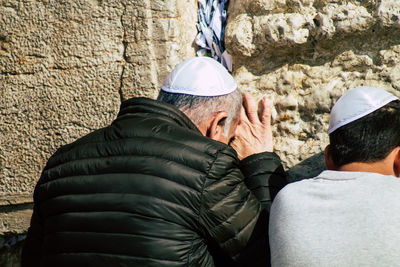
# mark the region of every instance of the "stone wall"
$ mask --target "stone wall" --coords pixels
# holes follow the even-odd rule
[[[243,89],[258,95],[264,94],[271,95],[275,100],[274,130],[277,142],[276,146],[277,152],[282,158],[289,171],[290,179],[295,180],[316,174],[324,167],[322,151],[328,142],[327,130],[330,108],[339,96],[348,89],[362,85],[382,87],[399,95],[400,91],[400,1],[392,0],[350,0],[346,1],[332,0],[231,0],[229,11],[230,15],[226,33],[227,50],[232,54],[234,61],[234,76]]]
[[[133,1],[85,0],[56,1],[52,0],[0,0],[0,254],[12,254],[19,253],[19,247],[7,246],[10,236],[18,236],[26,232],[31,214],[33,188],[48,157],[61,145],[68,143],[93,130],[109,124],[116,116],[121,100],[136,96],[147,96],[154,97],[163,80],[171,69],[184,58],[195,55],[194,41],[196,34],[197,2],[187,0],[137,0]],[[0,255],[0,266],[5,264]]]

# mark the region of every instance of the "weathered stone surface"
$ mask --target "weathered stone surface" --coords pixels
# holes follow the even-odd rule
[[[30,220],[32,213],[32,205],[30,204],[28,205],[14,206],[10,206],[5,209],[0,207],[1,212],[0,225],[0,232],[9,235],[20,235],[25,233],[29,226]]]
[[[400,95],[400,49],[400,30],[399,26],[400,8],[400,1],[377,1],[299,0],[254,0],[250,1],[232,0],[229,11],[230,16],[226,33],[227,50],[232,54],[234,62],[234,75],[243,90],[252,92],[257,95],[266,94],[275,98],[274,127],[276,142],[276,149],[289,171],[290,180],[294,180],[314,175],[324,168],[322,152],[328,141],[327,131],[330,108],[341,94],[350,88],[361,85],[377,86],[390,90],[396,94]]]
[[[43,0],[0,0],[0,237],[25,233],[29,224],[33,188],[47,159],[57,148],[109,123],[116,117],[121,100],[136,96],[155,96],[168,72],[183,59],[195,55],[194,39],[197,33],[197,1],[181,0],[142,0],[138,1],[84,0],[61,1]],[[16,266],[19,253],[18,249],[4,247],[5,243],[0,243],[0,254],[12,255],[13,261],[6,261],[0,256],[0,266]]]
[[[120,21],[123,8],[107,3],[95,1],[68,1],[60,3],[52,1],[0,1],[0,33],[1,37],[0,72],[1,95],[0,110],[1,115],[0,122],[0,167],[0,194],[11,193],[32,192],[33,187],[46,160],[56,148],[94,129],[101,127],[114,118],[120,101],[119,87],[122,70],[124,46],[122,42],[123,30]]]
[[[0,193],[11,193],[31,192],[33,187],[46,160],[60,145],[70,142],[90,131],[101,127],[115,117],[120,99],[118,91],[121,69],[119,64],[112,63],[99,67],[74,68],[70,70],[46,70],[32,74],[5,75],[2,89],[0,129],[1,133],[1,170]]]
[[[18,194],[13,194],[4,194],[0,196],[0,266],[9,267],[16,267],[20,266],[20,255],[27,228],[28,229],[32,212],[32,197],[30,193]]]
[[[194,55],[195,50],[192,44],[196,34],[196,2],[183,0],[157,1],[108,1],[80,0],[59,2],[53,1],[5,1],[0,1],[0,82],[1,86],[0,119],[0,193],[11,193],[32,192],[33,187],[46,160],[60,145],[70,142],[92,130],[102,127],[111,121],[117,113],[121,99],[141,95],[154,96],[168,72],[182,59]]]
[[[127,63],[124,65],[121,90],[122,98],[125,99],[134,96],[142,96],[155,97],[162,83],[170,71],[184,58],[195,55],[194,39],[197,33],[196,25],[197,19],[197,1],[181,0],[159,1],[141,0],[138,5],[132,4],[126,6],[122,20],[124,27],[124,38],[125,50],[124,57]]]

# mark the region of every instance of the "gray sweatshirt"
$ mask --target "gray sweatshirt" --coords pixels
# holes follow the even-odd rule
[[[400,180],[393,176],[387,176],[375,173],[357,172],[324,171],[319,176],[290,184],[280,191],[272,204],[270,218],[269,230],[272,266],[304,266],[308,267],[337,266],[400,266]]]

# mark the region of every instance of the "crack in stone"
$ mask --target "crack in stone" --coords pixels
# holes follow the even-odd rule
[[[3,75],[10,75],[14,76],[23,75],[32,75],[36,73],[34,72],[22,72],[10,71],[8,72],[0,71],[0,74]]]
[[[113,61],[107,62],[103,64],[88,65],[76,66],[68,66],[64,67],[60,66],[52,66],[48,67],[49,72],[50,71],[57,70],[67,70],[65,71],[72,70],[78,70],[88,68],[94,68],[104,66],[108,66],[113,63],[117,63],[122,62],[119,60],[115,60],[117,61]],[[41,72],[36,72],[39,73]]]
[[[33,208],[33,200],[29,203],[16,204],[12,204],[4,205],[0,206],[0,213],[8,213],[15,212],[23,210],[29,210]]]
[[[125,70],[125,67],[128,61],[128,58],[126,54],[128,43],[126,40],[126,31],[124,23],[124,17],[126,14],[126,10],[127,8],[125,4],[124,6],[124,10],[121,16],[120,20],[123,31],[123,36],[122,40],[123,46],[123,52],[122,57],[124,61],[122,63],[122,69],[120,79],[120,83],[119,92],[121,104],[124,99],[123,98],[123,92],[122,90],[123,86],[123,82]]]
[[[118,63],[122,62],[123,65],[126,61],[125,60],[123,61],[117,60],[115,61],[109,62],[102,64],[93,65],[75,66],[59,67],[61,66],[49,66],[47,69],[47,70],[52,71],[61,71],[78,70],[88,68],[94,68],[102,66],[107,66],[113,63]],[[42,73],[45,71],[27,72],[8,71],[4,71],[0,70],[0,75],[9,75],[13,76],[24,75],[32,75]]]
[[[152,7],[151,2],[152,4],[151,0],[146,0],[145,2],[146,6],[150,11],[149,18],[148,16],[149,22],[147,29],[148,36],[152,38],[153,41],[154,38],[154,32],[152,20],[154,19],[153,14],[156,13],[151,7]],[[151,84],[155,86],[157,85],[158,81],[157,72],[157,68],[156,64],[154,60],[150,60],[150,74]],[[151,40],[148,44],[150,58],[156,58],[156,56],[154,50],[154,46]]]

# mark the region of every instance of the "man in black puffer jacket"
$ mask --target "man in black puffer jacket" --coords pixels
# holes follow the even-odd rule
[[[257,114],[257,104],[248,94],[244,96],[245,108],[241,108],[242,97],[232,77],[219,63],[209,58],[195,58],[186,60],[175,68],[164,83],[158,101],[145,98],[133,98],[123,102],[117,118],[110,126],[96,131],[58,150],[49,160],[35,188],[34,197],[34,210],[22,256],[22,266],[76,267],[83,266],[263,266],[269,265],[268,226],[269,207],[274,196],[286,183],[286,177],[278,156],[272,152],[272,136],[270,126],[270,105],[264,98],[261,120]]]

